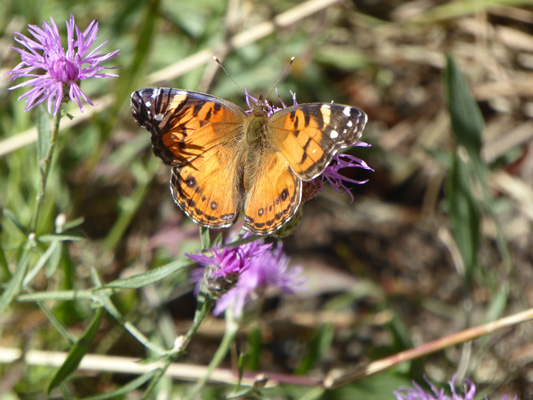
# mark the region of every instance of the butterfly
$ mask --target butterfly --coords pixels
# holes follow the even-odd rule
[[[225,228],[235,223],[244,208],[244,228],[257,236],[272,234],[290,220],[299,208],[302,196],[302,181],[310,181],[323,172],[339,149],[355,144],[360,138],[367,120],[366,114],[358,108],[344,105],[324,103],[309,103],[291,106],[273,113],[271,104],[260,98],[248,113],[233,103],[205,93],[169,88],[145,88],[131,93],[131,107],[133,116],[137,123],[151,133],[152,148],[155,155],[171,168],[171,194],[176,203],[195,223],[208,228]]]

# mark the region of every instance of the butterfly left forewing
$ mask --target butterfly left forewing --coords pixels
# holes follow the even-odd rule
[[[212,147],[231,144],[242,139],[243,132],[242,127],[246,114],[237,106],[224,100],[204,93],[168,88],[146,88],[132,92],[131,101],[132,115],[140,126],[145,127],[151,134],[153,153],[168,165],[183,165]]]
[[[199,225],[211,228],[227,227],[234,223],[240,211],[242,194],[240,188],[241,175],[240,160],[240,144],[244,135],[243,124],[247,115],[236,105],[208,94],[168,88],[146,88],[134,92],[131,97],[132,114],[139,125],[148,129],[151,134],[153,152],[166,164],[172,166],[171,189],[173,199],[185,213]]]
[[[272,115],[268,122],[267,129],[272,141],[284,156],[295,173],[303,180],[310,180],[322,173],[338,150],[356,143],[360,138],[367,120],[366,114],[358,108],[344,105],[323,103],[308,103],[286,108]]]

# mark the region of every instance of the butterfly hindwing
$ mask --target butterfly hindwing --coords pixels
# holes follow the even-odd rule
[[[271,116],[268,122],[268,131],[273,141],[289,163],[293,171],[303,180],[310,180],[322,173],[338,150],[344,147],[355,144],[360,138],[367,120],[366,114],[357,108],[338,104],[318,103],[307,103],[300,105],[294,106],[283,109]]]
[[[254,178],[246,189],[246,197],[244,207],[244,227],[253,233],[259,235],[271,234],[287,222],[294,214],[299,206],[301,199],[302,182],[291,169],[287,161],[281,153],[267,150],[262,155],[254,174]]]
[[[186,214],[201,226],[212,228],[221,228],[230,226],[235,222],[239,214],[241,207],[240,176],[239,167],[236,157],[232,156],[234,152],[220,146],[211,148],[192,160],[187,165],[172,168],[171,183],[171,192],[174,200]]]

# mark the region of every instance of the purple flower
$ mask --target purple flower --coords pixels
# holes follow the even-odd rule
[[[263,244],[262,241],[254,241],[234,248],[224,247],[217,245],[212,249],[207,250],[211,255],[199,254],[186,254],[187,257],[209,269],[207,276],[210,291],[216,297],[226,292],[231,287],[233,287],[240,275],[245,271],[250,268],[253,260],[271,249],[272,244]],[[192,281],[197,282],[195,293],[198,294],[204,274],[205,268],[199,268],[192,272]],[[243,238],[249,237],[247,233]]]
[[[251,260],[250,267],[241,274],[238,281],[235,286],[222,296],[217,302],[214,309],[214,314],[217,316],[232,306],[235,317],[238,318],[242,315],[245,305],[249,304],[255,300],[260,299],[268,288],[274,288],[289,294],[295,292],[306,280],[300,277],[303,268],[299,266],[291,268],[288,267],[289,259],[283,252],[280,244],[275,250],[265,252]]]
[[[326,181],[339,193],[345,192],[349,194],[352,203],[354,199],[350,188],[343,183],[347,182],[355,184],[363,184],[369,181],[368,180],[360,181],[349,178],[339,173],[340,170],[346,168],[361,168],[367,170],[374,171],[364,160],[352,155],[343,153],[335,155],[331,163],[321,175],[317,179],[321,181],[319,185],[321,188]],[[359,142],[353,146],[356,147],[369,147],[368,143]]]
[[[424,378],[427,383],[430,387],[433,393],[428,393],[419,385],[413,381],[413,388],[400,388],[399,391],[395,391],[394,394],[397,400],[474,400],[476,392],[476,388],[473,382],[468,379],[464,379],[464,395],[457,393],[455,387],[455,374],[449,383],[451,395],[446,395],[444,389],[439,389],[432,383],[428,379]],[[508,400],[508,396],[504,396],[501,400]],[[516,400],[517,396],[513,397]]]
[[[22,87],[33,87],[17,99],[25,99],[26,104],[25,112],[47,100],[48,112],[55,115],[59,109],[61,103],[69,98],[77,103],[83,113],[82,99],[90,105],[94,105],[81,89],[79,85],[81,81],[90,78],[117,77],[115,74],[99,72],[104,69],[120,68],[118,67],[106,67],[100,64],[111,58],[118,56],[119,50],[106,54],[101,54],[101,47],[108,42],[104,42],[89,52],[90,48],[97,38],[98,25],[97,21],[92,21],[83,33],[75,24],[74,16],[70,15],[70,20],[66,21],[67,31],[67,51],[63,48],[60,35],[54,20],[50,17],[50,24],[43,20],[42,28],[35,25],[29,25],[28,30],[35,39],[31,39],[17,32],[14,39],[27,49],[12,48],[21,54],[21,62],[13,69],[5,74],[11,74],[10,81],[23,77],[33,78],[10,88],[10,90]]]

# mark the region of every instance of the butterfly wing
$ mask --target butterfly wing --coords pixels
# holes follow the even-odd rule
[[[321,103],[307,103],[286,108],[274,114],[269,118],[267,126],[268,134],[274,144],[284,156],[293,171],[303,180],[310,180],[322,173],[338,150],[356,143],[360,138],[367,120],[366,114],[358,108],[344,105]]]
[[[239,150],[244,131],[243,125],[246,114],[238,107],[231,103],[207,94],[167,88],[148,88],[133,92],[131,99],[132,114],[139,125],[148,129],[151,134],[153,152],[166,164],[172,166],[171,190],[174,200],[189,217],[202,226],[217,228],[231,226],[237,219],[241,204],[240,178],[241,174]]]
[[[287,222],[297,210],[301,200],[302,182],[292,170],[288,162],[280,152],[267,148],[260,158],[253,173],[253,179],[249,179],[250,183],[246,189],[246,198],[244,208],[244,228],[257,235],[266,235],[271,234]]]

